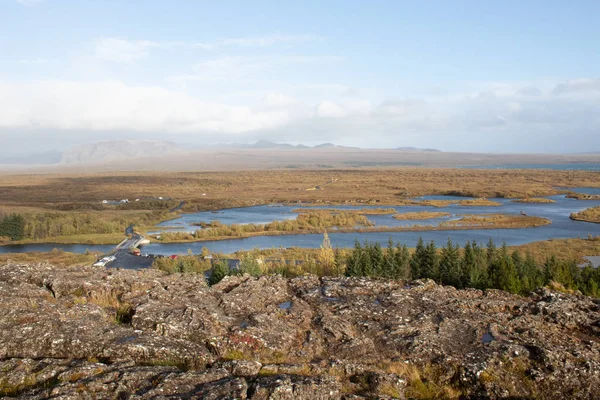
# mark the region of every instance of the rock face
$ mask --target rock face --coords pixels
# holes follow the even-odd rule
[[[124,140],[120,141],[109,141],[77,146],[63,153],[60,162],[64,164],[95,163],[99,163],[117,160],[125,160],[146,157],[162,156],[183,151],[180,147],[175,144],[170,142],[152,141],[141,141]]]
[[[590,399],[600,394],[600,302],[591,298],[543,290],[526,299],[499,291],[457,290],[427,281],[406,283],[352,278],[320,278],[308,275],[292,279],[275,276],[256,278],[248,276],[229,277],[209,288],[201,275],[167,275],[158,271],[107,270],[88,267],[64,268],[41,265],[0,265],[0,397],[87,399],[308,399],[403,398],[507,398]]]

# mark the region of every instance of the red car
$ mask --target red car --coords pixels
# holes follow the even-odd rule
[[[172,255],[168,257],[171,259],[176,259],[179,257],[176,255]]]

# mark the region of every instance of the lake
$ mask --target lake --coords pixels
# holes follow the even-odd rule
[[[335,206],[342,209],[379,208],[393,208],[399,213],[425,211],[450,212],[451,216],[433,220],[411,221],[402,221],[394,219],[391,215],[368,215],[369,220],[379,226],[404,226],[434,224],[444,220],[455,218],[460,214],[485,214],[492,213],[519,214],[522,210],[529,215],[548,218],[553,224],[535,228],[440,231],[405,232],[337,233],[333,230],[329,234],[333,247],[351,247],[356,239],[374,241],[385,245],[390,237],[396,242],[404,243],[413,248],[421,236],[425,241],[434,240],[438,246],[443,246],[449,237],[461,245],[468,241],[475,240],[484,244],[491,238],[498,244],[505,242],[509,245],[517,245],[555,238],[574,238],[600,235],[600,224],[573,221],[569,217],[570,213],[580,211],[589,207],[600,206],[600,201],[570,199],[561,195],[551,197],[557,203],[515,203],[507,199],[492,199],[503,204],[498,207],[467,207],[456,205],[445,207],[415,206]],[[204,246],[213,252],[232,253],[239,250],[249,250],[255,248],[302,247],[309,248],[320,247],[323,238],[322,234],[299,234],[297,235],[265,236],[217,241],[163,244],[156,242],[144,246],[142,251],[146,253],[167,255],[187,253],[188,249],[198,254]],[[164,227],[175,227],[179,230],[193,231],[200,228],[191,224],[202,221],[207,222],[217,219],[224,223],[264,223],[278,220],[295,218],[297,214],[291,211],[299,206],[269,205],[221,210],[216,213],[204,212],[185,214],[180,218],[162,223]],[[114,246],[42,244],[0,246],[0,253],[39,251],[45,252],[57,248],[72,252],[82,253],[87,250],[105,252],[110,251]],[[428,196],[420,199],[455,199],[447,196]],[[333,208],[332,206],[324,205],[317,207],[306,207],[306,209]]]

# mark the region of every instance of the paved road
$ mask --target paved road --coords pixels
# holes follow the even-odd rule
[[[132,224],[125,231],[127,239],[118,245],[112,253],[116,257],[115,260],[107,264],[106,267],[109,268],[137,269],[150,267],[154,260],[154,257],[144,257],[131,254],[130,247],[137,247],[144,238],[142,235],[134,232]]]

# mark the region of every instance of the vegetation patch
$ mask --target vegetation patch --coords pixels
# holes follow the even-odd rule
[[[588,222],[596,223],[600,223],[600,206],[597,207],[589,208],[580,212],[570,214],[570,218],[574,220]]]
[[[502,206],[502,203],[494,201],[489,200],[485,198],[477,198],[475,199],[461,200],[461,201],[457,203],[462,206]]]
[[[555,203],[556,201],[552,199],[541,197],[529,197],[531,198],[526,198],[511,200],[511,202],[522,203]]]
[[[393,218],[400,220],[424,220],[436,218],[445,217],[453,214],[446,212],[432,212],[424,211],[422,212],[411,212],[399,214],[394,215]]]

